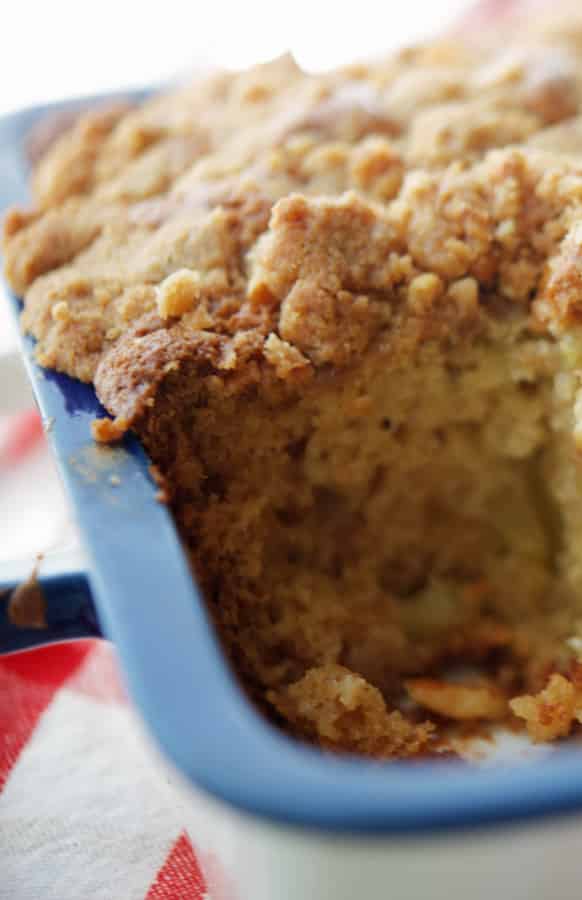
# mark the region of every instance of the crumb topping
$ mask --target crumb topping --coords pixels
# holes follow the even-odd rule
[[[545,688],[535,695],[527,695],[519,696],[510,701],[510,708],[516,716],[524,720],[530,737],[537,742],[544,742],[567,736],[572,729],[574,723],[582,721],[582,697],[578,678],[573,681],[555,672],[550,678]]]
[[[173,317],[179,317],[190,311],[200,298],[200,273],[195,270],[180,269],[167,277],[159,286],[157,297],[157,308],[162,319],[167,319]]]

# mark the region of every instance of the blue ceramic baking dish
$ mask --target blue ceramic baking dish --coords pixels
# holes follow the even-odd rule
[[[92,594],[101,628],[116,646],[130,694],[163,752],[189,782],[241,814],[282,826],[318,830],[329,835],[396,840],[520,822],[582,811],[582,750],[565,747],[540,760],[481,768],[450,762],[384,764],[326,755],[293,741],[265,722],[251,707],[225,661],[201,596],[193,579],[169,510],[156,500],[156,487],[148,473],[148,458],[137,440],[129,436],[119,448],[96,446],[91,439],[90,421],[103,412],[91,387],[59,374],[43,370],[34,361],[33,340],[23,337],[22,350],[50,441],[84,540],[89,571],[56,579],[46,586],[53,605],[51,637],[98,633],[88,592]],[[87,107],[100,97],[19,111],[0,120],[0,208],[27,201],[27,174],[23,148],[29,129],[46,114]],[[15,632],[0,622],[0,636],[6,649]],[[19,301],[6,293],[17,315]],[[20,645],[31,637],[25,632]]]

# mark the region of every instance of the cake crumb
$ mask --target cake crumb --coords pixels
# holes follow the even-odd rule
[[[448,295],[456,305],[460,314],[465,316],[476,315],[478,311],[479,295],[479,286],[477,280],[472,277],[467,277],[454,282],[450,285],[448,291]]]
[[[425,678],[417,678],[405,680],[405,687],[411,699],[416,703],[434,713],[459,721],[472,720],[499,720],[504,718],[508,710],[507,699],[503,692],[495,685],[482,681],[476,684],[467,684],[447,682],[442,680]]]
[[[129,427],[128,423],[124,418],[118,417],[113,419],[105,417],[93,420],[91,424],[92,437],[99,443],[105,443],[105,444],[118,442],[123,439]]]
[[[298,373],[311,367],[309,361],[297,348],[280,338],[276,333],[272,332],[267,338],[265,342],[263,351],[266,359],[274,368],[278,377],[285,381],[292,373]]]
[[[194,270],[183,268],[168,276],[161,284],[158,289],[157,302],[158,312],[163,319],[181,316],[190,311],[200,297],[200,284],[201,280],[200,273]]]
[[[171,499],[171,491],[167,479],[155,464],[150,465],[148,470],[151,478],[158,489],[156,492],[155,497],[156,501],[164,505],[168,504]]]
[[[516,697],[510,701],[509,705],[514,714],[525,721],[528,734],[536,743],[552,741],[566,736],[570,733],[575,722],[582,722],[582,692],[578,686],[559,673],[553,673],[545,688],[536,695],[524,695]]]
[[[349,750],[382,758],[393,757],[412,757],[426,751],[433,737],[434,726],[429,722],[418,724],[410,722],[397,710],[389,711],[379,690],[360,676],[338,664],[327,664],[310,670],[299,681],[277,691],[269,692],[268,697],[277,709],[301,731],[311,738],[315,738],[323,748]]]
[[[67,323],[70,319],[70,310],[67,301],[61,301],[53,304],[51,311],[52,317],[55,322],[60,322]]]
[[[444,287],[442,280],[436,273],[424,273],[415,277],[410,283],[408,297],[410,305],[415,312],[422,312],[430,307],[438,298],[443,293]]]

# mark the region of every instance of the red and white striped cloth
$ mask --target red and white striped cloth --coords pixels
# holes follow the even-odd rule
[[[154,752],[122,688],[112,646],[101,640],[78,640],[0,656],[0,900],[220,900],[230,895],[219,860],[205,856],[205,869],[212,881],[207,885],[188,834],[187,823],[205,816],[196,806],[197,798],[170,782],[166,769]],[[14,478],[16,471],[24,472],[31,457],[47,454],[38,413],[30,411],[3,418],[0,433],[0,479]]]
[[[126,697],[120,680],[112,646],[101,640],[78,640],[0,656],[0,900],[196,900],[220,900],[230,895],[219,859],[205,855],[205,869],[212,881],[207,885],[188,834],[188,822],[204,823],[204,811],[196,807],[196,797],[170,782],[165,767],[155,753]],[[25,471],[30,458],[47,453],[38,413],[31,410],[2,419],[0,423],[0,480],[12,479]]]
[[[0,657],[0,900],[210,900],[213,890],[204,881],[186,826],[194,799],[169,782],[164,767],[152,752],[120,684],[113,648],[104,641],[82,640],[44,647]]]

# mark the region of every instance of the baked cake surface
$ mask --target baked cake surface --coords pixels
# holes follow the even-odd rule
[[[113,419],[95,423],[96,439],[113,440],[132,427],[154,460],[226,649],[254,700],[283,726],[328,748],[391,757],[428,752],[451,721],[504,721],[516,714],[537,740],[566,736],[582,717],[582,502],[582,20],[570,18],[564,27],[530,25],[502,43],[439,40],[372,65],[361,64],[317,77],[304,73],[287,57],[241,74],[218,74],[135,108],[119,105],[87,112],[50,147],[34,170],[34,208],[8,212],[3,247],[8,279],[24,300],[23,327],[36,337],[39,362],[93,383]]]

